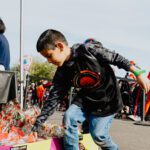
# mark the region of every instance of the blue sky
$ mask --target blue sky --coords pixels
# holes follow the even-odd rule
[[[145,69],[150,70],[150,11],[150,1],[148,0],[81,0],[23,0],[23,49],[25,55],[30,55],[39,59],[43,60],[41,56],[36,52],[36,42],[40,34],[45,30],[49,28],[57,29],[64,33],[71,46],[73,44],[79,42],[83,42],[86,38],[91,37],[95,38],[103,43],[104,46],[121,54],[127,58],[131,60],[135,60],[139,66]],[[19,46],[19,29],[20,21],[19,23],[20,0],[0,0],[0,16],[4,21],[7,27],[6,34],[10,44],[11,54],[11,66],[19,62],[19,57],[20,53]],[[124,72],[116,70],[116,73],[123,74]]]

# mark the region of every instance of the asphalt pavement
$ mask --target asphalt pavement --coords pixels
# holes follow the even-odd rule
[[[148,123],[149,126],[137,125],[136,126],[134,121],[120,120],[115,119],[112,126],[110,130],[111,135],[114,141],[119,145],[119,149],[122,150],[150,150],[150,127],[150,123]]]

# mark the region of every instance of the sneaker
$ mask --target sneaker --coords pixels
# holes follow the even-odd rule
[[[130,115],[127,117],[134,121],[141,121],[141,117],[139,116]]]

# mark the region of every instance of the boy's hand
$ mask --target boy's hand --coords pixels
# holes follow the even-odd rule
[[[38,138],[37,133],[33,132],[31,132],[28,136],[27,142],[29,143],[36,142]]]
[[[38,139],[38,133],[36,132],[31,132],[31,134],[36,138],[34,139]]]
[[[148,93],[150,90],[150,80],[143,74],[140,75],[136,77],[137,79],[137,81],[141,87],[145,90],[145,93]]]
[[[32,117],[31,119],[30,117],[29,123],[33,125],[35,124],[36,118]]]
[[[40,141],[43,140],[48,138],[45,136],[41,136],[36,132],[31,132],[30,135],[32,135],[35,139],[35,141]]]

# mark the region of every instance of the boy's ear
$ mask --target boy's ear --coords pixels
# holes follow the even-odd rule
[[[57,42],[56,45],[56,47],[60,49],[61,50],[65,49],[64,48],[64,44],[61,42]]]

